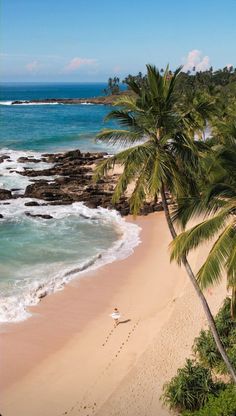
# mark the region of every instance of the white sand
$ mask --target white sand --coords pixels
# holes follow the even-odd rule
[[[8,326],[1,337],[1,351],[4,358],[1,362],[1,387],[2,391],[0,412],[4,416],[57,416],[65,414],[71,415],[124,416],[160,416],[169,415],[168,411],[162,407],[160,399],[163,384],[175,374],[177,369],[191,353],[191,346],[195,337],[206,322],[201,306],[189,283],[184,271],[169,262],[168,245],[171,239],[162,212],[139,218],[137,222],[143,229],[141,235],[142,243],[129,258],[106,266],[82,279],[73,281],[64,291],[48,297],[33,309],[35,315],[24,323]],[[217,310],[225,296],[225,291],[222,287],[213,290],[208,296],[213,312]],[[113,330],[113,322],[109,315],[114,307],[118,307],[125,322]],[[206,249],[204,247],[200,252],[193,254],[191,261],[195,268],[199,267]]]

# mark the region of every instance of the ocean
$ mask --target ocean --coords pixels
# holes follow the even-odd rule
[[[40,157],[42,153],[64,151],[79,148],[82,152],[95,151],[105,151],[111,153],[117,150],[95,140],[96,135],[104,125],[104,118],[110,110],[109,106],[99,105],[64,105],[60,104],[12,105],[12,100],[25,100],[51,98],[87,98],[102,95],[106,85],[101,83],[85,84],[27,84],[5,83],[0,85],[0,156],[4,154],[11,157],[0,163],[0,188],[11,190],[16,199],[0,201],[0,213],[3,217],[0,221],[0,323],[17,322],[30,317],[29,306],[37,304],[41,298],[57,290],[62,290],[65,284],[75,277],[86,276],[87,271],[101,266],[118,258],[123,258],[130,254],[139,242],[139,229],[136,225],[125,222],[116,211],[109,211],[103,208],[89,209],[82,202],[64,206],[25,206],[31,199],[22,197],[26,187],[32,178],[21,176],[18,172],[25,167],[30,167],[30,163],[23,164],[18,162],[19,157],[26,156]],[[26,216],[25,211],[34,214],[47,214],[53,216],[51,220]],[[45,169],[45,163],[37,164],[37,169]]]

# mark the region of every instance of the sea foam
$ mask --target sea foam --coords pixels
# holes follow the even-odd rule
[[[95,255],[88,258],[84,261],[72,266],[64,264],[59,264],[56,269],[49,273],[49,265],[42,266],[41,274],[45,273],[45,279],[42,281],[33,280],[34,269],[32,266],[32,281],[25,283],[24,290],[17,293],[17,282],[16,282],[14,295],[10,296],[1,296],[0,303],[0,322],[18,322],[27,319],[31,314],[28,309],[29,306],[35,305],[44,297],[56,291],[61,290],[70,281],[75,278],[82,276],[87,272],[98,268],[119,259],[123,259],[131,254],[136,246],[140,243],[140,228],[136,224],[130,223],[124,220],[116,210],[108,210],[103,208],[91,209],[87,207],[82,203],[78,202],[71,205],[63,206],[40,206],[30,207],[30,211],[33,215],[50,214],[55,220],[65,218],[72,215],[81,219],[86,222],[94,221],[100,224],[108,224],[113,226],[117,233],[118,238],[108,250],[103,250]],[[25,214],[26,208],[24,204],[34,200],[27,198],[20,198],[13,200],[8,200],[9,205],[1,204],[1,212],[4,218],[2,221],[15,221]],[[34,216],[30,221],[47,223],[49,221]],[[44,201],[36,201],[40,203],[44,203]]]

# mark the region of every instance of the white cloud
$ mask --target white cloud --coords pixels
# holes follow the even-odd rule
[[[203,56],[202,52],[200,50],[194,49],[189,52],[187,58],[185,58],[184,63],[183,70],[185,71],[192,70],[194,66],[196,70],[197,71],[203,71],[210,67],[210,60],[208,56]]]
[[[32,73],[37,72],[37,71],[40,67],[41,66],[39,62],[37,60],[33,60],[33,61],[27,64],[26,67],[27,71]]]
[[[65,66],[64,71],[67,72],[73,72],[81,68],[81,66],[93,66],[97,64],[97,60],[88,58],[75,57]]]

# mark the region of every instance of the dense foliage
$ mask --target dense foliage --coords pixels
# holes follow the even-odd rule
[[[227,374],[227,371],[219,353],[211,333],[209,330],[202,330],[199,335],[195,340],[193,349],[201,364],[219,373]],[[222,341],[229,356],[233,365],[236,367],[236,321],[231,318],[230,307],[230,300],[228,297],[225,301],[223,306],[220,310],[216,316],[215,320],[218,331]]]
[[[210,395],[207,404],[201,409],[197,411],[191,412],[187,411],[182,413],[183,416],[236,416],[236,390],[235,386],[230,385],[220,392],[219,396]]]
[[[202,330],[194,342],[193,351],[195,355],[195,361],[187,360],[185,366],[177,371],[177,375],[168,383],[164,387],[163,401],[169,408],[179,412],[184,416],[236,416],[236,387],[230,384],[216,382],[216,374],[226,373],[226,368],[217,348],[211,333],[209,330]],[[216,325],[227,352],[231,359],[233,364],[236,365],[236,322],[231,318],[230,309],[230,299],[227,298],[215,319]]]
[[[189,96],[195,91],[208,94],[212,96],[218,96],[225,108],[229,98],[235,97],[236,89],[236,68],[231,67],[226,67],[214,71],[211,66],[208,70],[199,72],[193,67],[192,71],[185,72],[181,72],[178,82],[177,87],[180,93]],[[126,85],[128,90],[131,90],[130,83],[134,82],[140,87],[144,85],[148,76],[140,72],[136,75],[129,74],[121,81],[119,77],[109,78],[108,81],[108,87],[106,90],[106,94],[117,94],[120,90],[120,83]],[[173,76],[173,72],[169,69],[169,77]],[[159,73],[164,74],[165,70],[161,68]]]
[[[213,382],[210,370],[187,358],[185,367],[178,369],[177,374],[171,381],[164,386],[164,392],[163,399],[165,404],[169,406],[169,408],[180,411],[187,410],[194,410],[199,409],[207,403],[210,394],[216,395],[222,387],[222,384]]]

